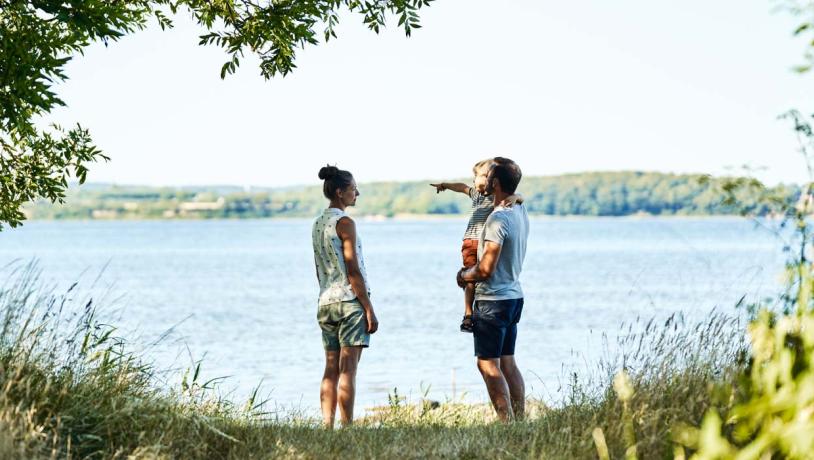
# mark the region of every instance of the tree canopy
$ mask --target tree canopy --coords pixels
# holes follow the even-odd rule
[[[20,208],[26,202],[41,198],[63,203],[68,182],[74,176],[81,184],[86,180],[90,162],[109,159],[94,143],[89,131],[78,124],[70,129],[48,123],[47,117],[54,108],[65,105],[52,88],[54,84],[67,78],[65,67],[70,60],[94,42],[103,42],[106,46],[126,35],[142,30],[153,20],[162,28],[172,27],[172,16],[188,13],[203,29],[198,44],[220,46],[228,56],[220,71],[221,79],[236,71],[243,56],[250,53],[260,57],[260,73],[266,79],[279,75],[286,75],[296,68],[295,60],[298,49],[337,37],[336,30],[342,10],[359,14],[366,25],[377,33],[385,25],[388,15],[396,17],[400,28],[409,36],[413,30],[420,27],[418,11],[433,0],[178,0],[0,0],[0,231],[5,223],[15,228],[25,217]]]

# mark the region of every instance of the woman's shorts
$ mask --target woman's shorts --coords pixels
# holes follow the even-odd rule
[[[330,351],[338,351],[342,347],[358,346],[369,347],[370,335],[367,331],[368,326],[364,309],[357,299],[319,306],[317,316],[318,322],[322,331],[322,339],[325,350]]]

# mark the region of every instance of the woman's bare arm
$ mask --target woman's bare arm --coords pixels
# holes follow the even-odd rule
[[[342,246],[348,279],[355,295],[365,311],[368,324],[368,333],[374,333],[378,328],[378,321],[374,312],[372,304],[368,296],[367,289],[365,283],[359,264],[358,256],[356,250],[356,231],[355,222],[348,217],[342,217],[337,223],[336,229],[338,235],[342,241]]]

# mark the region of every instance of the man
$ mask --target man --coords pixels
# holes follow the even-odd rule
[[[503,421],[523,418],[525,407],[525,392],[524,381],[514,358],[518,324],[523,306],[523,294],[519,279],[526,250],[529,227],[527,211],[521,203],[510,207],[497,206],[487,220],[478,245],[478,264],[468,269],[461,269],[457,276],[458,285],[462,287],[471,282],[477,282],[473,320],[474,345],[477,364],[498,417]],[[495,203],[502,203],[505,198],[515,193],[522,176],[519,166],[510,159],[497,157],[488,175],[486,193],[493,194]]]

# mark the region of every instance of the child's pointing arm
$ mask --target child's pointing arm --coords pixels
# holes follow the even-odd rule
[[[460,193],[464,194],[469,195],[470,191],[470,187],[466,184],[462,183],[448,183],[445,182],[441,183],[433,183],[429,185],[435,187],[438,193],[447,190],[451,190]]]

